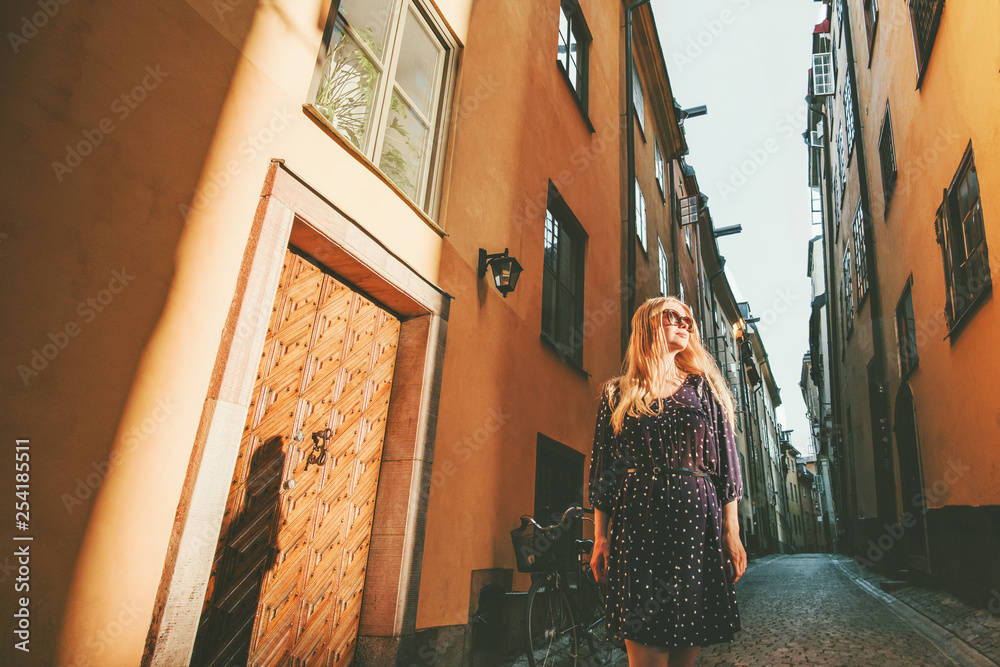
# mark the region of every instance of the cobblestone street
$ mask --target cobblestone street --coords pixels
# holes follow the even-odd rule
[[[897,599],[884,593],[860,576],[859,567],[847,558],[821,554],[768,556],[754,561],[737,587],[743,629],[732,644],[717,645],[703,649],[696,664],[700,666],[817,664],[824,665],[997,665],[946,629]],[[990,633],[1000,621],[984,612],[980,623]],[[615,665],[626,666],[627,661],[623,654]]]

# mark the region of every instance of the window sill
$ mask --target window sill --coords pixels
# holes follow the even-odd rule
[[[986,284],[983,288],[951,326],[949,331],[945,336],[943,340],[949,340],[951,344],[954,344],[955,339],[972,319],[992,292],[992,282]]]
[[[590,378],[591,376],[576,359],[569,357],[549,335],[541,331],[540,338],[544,346],[550,349],[564,363],[585,378]]]
[[[587,110],[587,106],[579,94],[576,88],[570,79],[568,74],[565,68],[561,62],[557,60],[556,63],[563,79],[569,88],[572,97],[579,111],[586,126],[591,133],[596,133],[596,130],[592,124]]]
[[[389,187],[433,230],[443,237],[449,236],[442,228],[405,193],[380,170],[370,159],[342,135],[318,109],[311,103],[302,104],[303,109],[314,122],[343,148],[353,155],[375,175]]]

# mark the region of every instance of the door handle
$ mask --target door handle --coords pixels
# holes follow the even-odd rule
[[[322,466],[327,458],[327,448],[329,441],[332,437],[332,433],[331,429],[327,428],[322,431],[319,431],[312,434],[313,444],[312,450],[307,459],[305,469],[307,470],[310,463]]]

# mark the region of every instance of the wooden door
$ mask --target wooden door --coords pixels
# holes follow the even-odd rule
[[[399,320],[292,250],[287,251],[237,461],[194,650],[193,665],[341,665],[350,663],[355,647],[381,455],[399,328]]]

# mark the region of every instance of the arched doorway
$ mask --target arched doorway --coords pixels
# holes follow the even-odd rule
[[[903,525],[907,526],[905,542],[907,551],[906,562],[908,566],[930,573],[927,544],[922,469],[913,396],[908,384],[904,382],[897,393],[894,414],[894,428],[898,452],[903,509]]]

